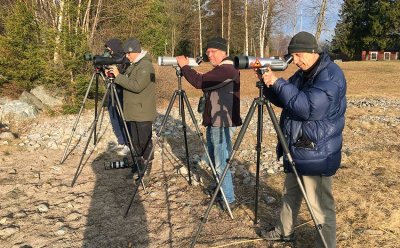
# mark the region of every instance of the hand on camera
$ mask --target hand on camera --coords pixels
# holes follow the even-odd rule
[[[181,56],[177,56],[176,59],[179,66],[181,68],[189,64],[189,59],[186,57],[182,55]]]
[[[272,71],[268,69],[269,70],[266,70],[262,76],[262,78],[265,84],[268,88],[272,86],[273,86],[273,85],[276,81],[278,78]]]
[[[120,73],[118,69],[115,65],[110,65],[108,70],[106,70],[106,73],[109,74],[109,73],[114,75],[115,77],[119,75]]]

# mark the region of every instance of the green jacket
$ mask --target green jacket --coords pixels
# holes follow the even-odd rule
[[[134,63],[133,61],[124,74],[119,74],[115,79],[115,83],[123,87],[123,111],[126,121],[154,121],[156,117],[155,81],[155,75],[154,68],[151,62],[151,57],[146,51],[142,51]]]

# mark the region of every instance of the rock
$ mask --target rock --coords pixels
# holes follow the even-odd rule
[[[276,199],[275,198],[271,196],[265,195],[264,199],[267,204],[271,204],[276,202]]]
[[[4,229],[0,230],[0,237],[6,238],[11,236],[17,232],[19,231],[19,227],[7,227]]]
[[[39,110],[41,110],[45,109],[46,106],[34,95],[26,91],[25,91],[20,95],[19,100],[20,100],[34,106]]]
[[[188,175],[188,170],[185,166],[181,166],[183,167],[179,168],[179,173],[182,175]]]
[[[40,204],[37,208],[39,212],[44,213],[48,212],[49,211],[49,207],[47,203],[42,203],[44,204]]]
[[[12,140],[16,139],[15,135],[11,132],[1,132],[0,135],[0,139],[3,140]]]
[[[63,104],[62,99],[51,96],[44,86],[39,86],[31,90],[31,93],[36,97],[44,104],[50,107],[57,107],[62,105]]]
[[[28,104],[28,103],[17,100],[14,100],[2,106],[0,110],[1,110],[1,115],[0,117],[4,123],[9,123],[12,121],[17,121],[34,118],[38,115],[38,113],[37,109],[33,106]]]

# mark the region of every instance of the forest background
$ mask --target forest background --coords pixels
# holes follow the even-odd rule
[[[188,56],[195,57],[203,54],[206,40],[214,36],[221,36],[227,39],[230,56],[241,54],[264,57],[284,55],[287,51],[287,45],[294,33],[303,30],[315,34],[321,48],[337,58],[358,59],[362,50],[377,49],[400,49],[400,0],[361,1],[353,0],[313,0],[309,1],[295,0],[152,0],[137,1],[115,0],[111,1],[99,0],[2,0],[2,7],[0,11],[0,95],[17,98],[22,91],[31,89],[41,84],[54,89],[65,98],[64,112],[69,113],[76,111],[80,104],[93,70],[93,65],[83,60],[84,53],[103,54],[105,40],[119,37],[122,41],[132,36],[140,40],[143,48],[149,51],[155,60],[158,56],[174,56],[183,54]],[[334,30],[331,23],[336,23]]]

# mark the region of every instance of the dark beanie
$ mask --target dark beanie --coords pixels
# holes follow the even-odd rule
[[[226,52],[227,50],[227,43],[225,39],[220,37],[215,37],[208,40],[206,49],[213,48],[221,50]]]
[[[300,32],[295,35],[292,38],[289,44],[288,48],[288,52],[289,54],[298,52],[315,53],[317,52],[318,48],[317,42],[314,36],[311,34],[307,32]]]
[[[141,48],[140,44],[138,40],[134,38],[130,38],[126,41],[125,42],[123,46],[123,49],[125,53],[139,53],[141,52]]]

